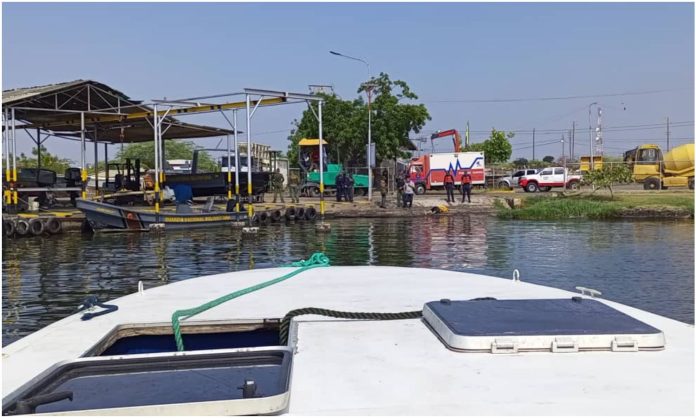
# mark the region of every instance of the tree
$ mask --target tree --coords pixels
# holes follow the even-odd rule
[[[154,168],[154,146],[152,142],[145,142],[143,143],[135,143],[129,144],[120,151],[116,156],[118,160],[123,161],[127,158],[133,160],[140,159],[141,163],[141,167]],[[179,141],[165,140],[164,145],[165,151],[164,156],[164,160],[175,159],[192,159],[194,149],[196,148],[195,144],[189,141]],[[198,158],[198,167],[203,170],[214,171],[217,169],[217,165],[211,156],[206,151],[200,151]]]
[[[527,159],[523,158],[519,158],[513,161],[513,165],[517,167],[526,167],[529,163],[529,161]]]
[[[613,184],[629,183],[633,181],[632,174],[626,165],[622,164],[605,164],[601,170],[596,170],[590,171],[583,176],[583,181],[594,186],[593,193],[602,188],[607,188],[610,192],[612,200],[613,198]]]
[[[351,165],[358,161],[364,161],[365,145],[365,138],[367,134],[367,122],[362,126],[363,117],[360,112],[368,112],[360,100],[342,100],[334,95],[319,94],[324,100],[322,107],[323,137],[328,142],[327,151],[331,161],[345,162]],[[288,153],[288,158],[291,164],[297,165],[298,151],[297,143],[303,138],[318,138],[318,121],[314,115],[318,110],[316,104],[309,104],[314,109],[308,109],[304,111],[300,120],[292,121],[295,126],[289,138],[291,142]]]
[[[369,83],[372,89],[372,140],[376,148],[376,162],[378,166],[381,160],[408,156],[401,149],[410,145],[408,140],[410,132],[419,133],[426,121],[431,119],[425,105],[419,104],[403,103],[407,100],[416,100],[418,97],[403,80],[391,80],[387,74],[381,72],[379,77],[371,79]],[[323,138],[329,143],[327,151],[332,161],[344,162],[350,165],[366,165],[366,142],[368,126],[368,115],[367,104],[361,97],[353,100],[343,100],[334,95],[321,95],[325,100],[323,104]],[[291,141],[288,154],[291,163],[296,164],[298,152],[297,143],[303,138],[318,138],[318,122],[313,114],[317,111],[317,104],[310,104],[315,112],[309,109],[303,112],[301,119],[293,122],[295,128],[288,139]],[[368,83],[363,83],[357,92],[364,92]]]
[[[509,141],[515,135],[512,132],[506,133],[502,131],[498,131],[493,128],[490,137],[482,143],[473,143],[468,146],[462,148],[462,151],[467,152],[484,152],[485,160],[486,164],[502,163],[508,161],[512,153],[512,147]]]
[[[548,155],[544,157],[543,157],[542,161],[550,164],[554,163],[554,157],[549,155]]]
[[[63,159],[48,152],[46,148],[42,145],[41,148],[41,168],[51,170],[62,175],[68,167],[69,168],[74,162],[68,159]],[[38,160],[38,148],[33,147],[31,153],[35,157],[28,157],[23,153],[20,154],[17,163],[18,167],[31,168],[39,167]]]

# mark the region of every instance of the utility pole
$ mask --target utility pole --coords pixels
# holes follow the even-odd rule
[[[671,150],[670,149],[670,138],[669,121],[669,117],[667,117],[667,129],[666,133],[667,137],[667,151]]]
[[[574,149],[575,141],[574,143],[575,131],[575,121],[573,121],[572,128],[572,135],[570,139],[570,157],[572,161],[574,158]]]
[[[535,160],[535,128],[533,128],[533,136],[532,156],[532,160]]]
[[[470,134],[469,125],[469,121],[467,121],[465,137],[465,148],[467,148],[468,149],[470,141]]]

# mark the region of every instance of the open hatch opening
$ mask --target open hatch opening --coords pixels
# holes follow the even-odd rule
[[[208,321],[204,322],[191,322],[182,324],[181,329],[186,351],[195,351],[217,349],[226,349],[276,346],[280,345],[279,336],[279,319],[265,319],[233,322]],[[155,324],[133,324],[121,325],[116,328],[87,352],[83,357],[108,356],[176,352],[177,349],[171,323],[159,323]]]

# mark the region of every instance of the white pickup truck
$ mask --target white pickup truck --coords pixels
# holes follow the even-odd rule
[[[548,191],[553,187],[563,187],[574,190],[579,188],[583,176],[570,174],[562,167],[549,167],[542,169],[539,173],[523,176],[519,181],[519,186],[523,188],[526,192]]]

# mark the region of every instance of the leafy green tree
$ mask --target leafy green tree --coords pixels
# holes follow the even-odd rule
[[[320,94],[325,99],[322,108],[323,138],[328,142],[327,152],[331,161],[336,162],[344,162],[352,166],[358,161],[364,162],[366,127],[362,126],[362,117],[361,112],[368,112],[360,100],[342,100],[334,95]],[[295,127],[290,137],[291,143],[288,153],[288,158],[291,164],[297,165],[299,150],[297,144],[302,138],[318,138],[318,122],[312,111],[318,112],[317,104],[311,104],[312,108],[304,111],[300,121],[294,120]]]
[[[529,162],[527,159],[523,158],[519,158],[513,161],[513,165],[517,167],[525,167],[527,166]]]
[[[602,188],[607,188],[610,192],[612,200],[613,198],[613,186],[616,184],[629,183],[633,181],[632,174],[630,170],[623,164],[604,164],[602,170],[592,170],[583,176],[583,182],[590,184],[594,187],[593,193]]]
[[[484,152],[485,160],[486,164],[490,164],[503,163],[508,161],[512,153],[512,147],[509,140],[514,137],[514,133],[510,132],[506,134],[502,131],[498,131],[493,128],[490,137],[482,143],[473,143],[466,147],[461,148],[463,152]]]
[[[409,145],[409,132],[419,133],[430,116],[424,105],[420,104],[404,103],[408,100],[416,100],[418,97],[403,80],[392,81],[387,74],[381,72],[380,76],[369,81],[372,98],[371,108],[372,114],[372,140],[376,148],[376,162],[378,166],[381,160],[408,156],[401,150]],[[368,113],[367,104],[362,97],[351,100],[343,100],[334,95],[321,95],[325,100],[322,110],[323,122],[323,137],[328,143],[328,153],[332,161],[344,162],[349,165],[366,165],[366,142],[368,126]],[[313,114],[317,111],[317,104],[311,104],[314,112],[309,109],[303,112],[301,119],[293,122],[295,126],[289,138],[290,142],[288,157],[292,164],[297,164],[298,147],[297,143],[303,138],[318,138],[318,122]],[[358,90],[358,94],[367,90],[366,82]]]
[[[152,142],[144,142],[142,143],[135,143],[129,144],[117,153],[116,159],[123,162],[126,158],[135,159],[140,159],[141,163],[141,167],[150,168],[154,168],[154,146]],[[165,160],[176,159],[192,159],[194,149],[196,148],[195,144],[189,141],[178,141],[168,140],[164,142],[165,153],[164,154]],[[209,171],[216,171],[217,165],[211,156],[205,151],[199,151],[198,165],[199,169]]]
[[[41,148],[41,168],[51,170],[61,175],[74,163],[70,160],[61,158],[48,152],[46,148],[42,145]],[[38,162],[38,148],[34,147],[31,152],[33,157],[29,157],[22,153],[19,156],[17,162],[18,167],[23,168],[35,168],[39,166]]]
[[[542,161],[550,164],[554,163],[555,158],[554,157],[549,155],[550,156],[547,156],[543,157]]]

